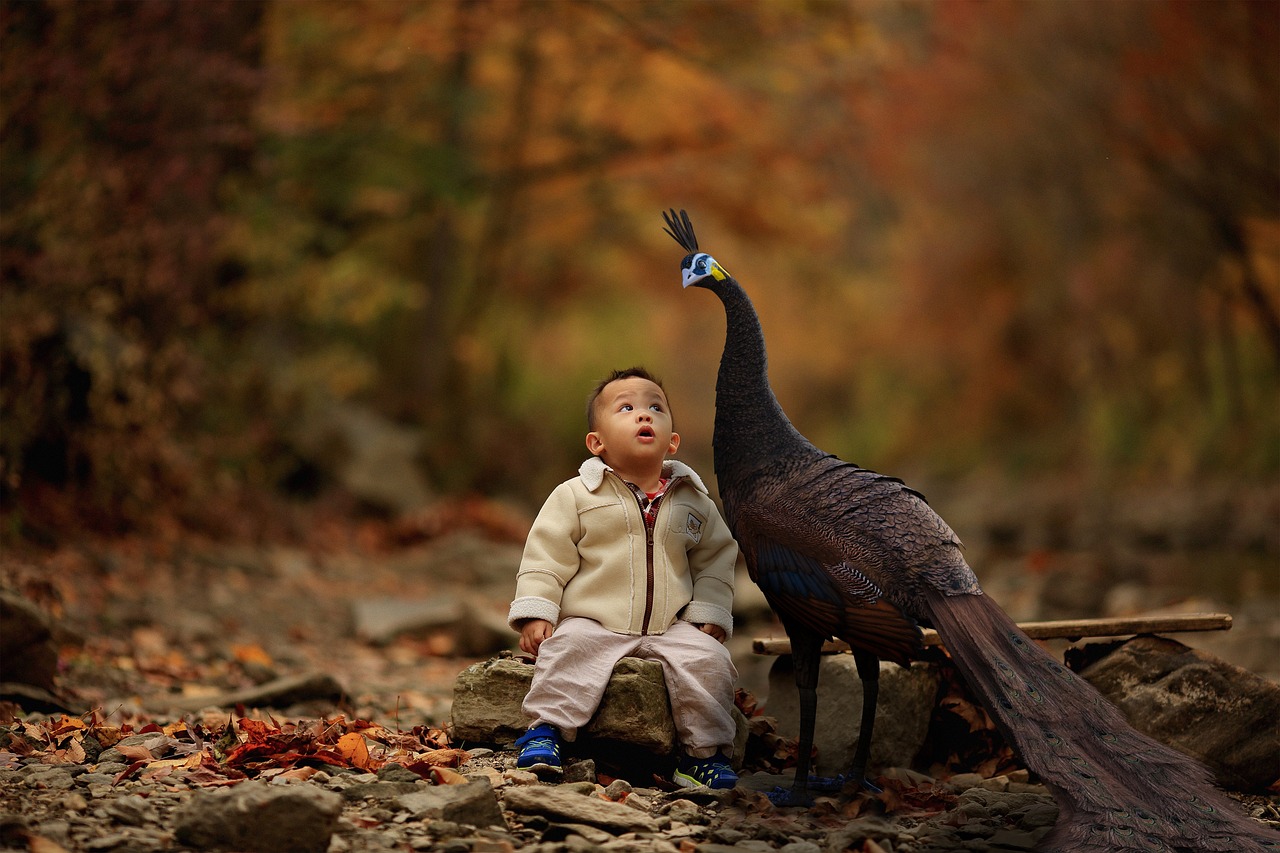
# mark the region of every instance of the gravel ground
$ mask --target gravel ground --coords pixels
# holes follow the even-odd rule
[[[514,753],[480,749],[461,756],[442,740],[456,673],[486,654],[458,645],[460,633],[448,629],[407,634],[387,643],[370,643],[353,632],[353,602],[378,597],[473,600],[477,593],[499,600],[510,584],[511,540],[495,544],[462,535],[391,553],[264,548],[169,550],[75,546],[37,556],[0,555],[0,582],[40,604],[60,621],[59,687],[76,712],[98,709],[89,721],[114,734],[92,744],[67,734],[15,747],[13,733],[59,731],[60,715],[0,708],[0,850],[60,851],[311,850],[338,853],[369,850],[488,851],[748,851],[904,853],[1031,850],[1055,820],[1057,807],[1045,790],[1021,777],[931,779],[905,770],[886,775],[881,796],[824,797],[811,809],[774,809],[763,792],[787,781],[763,772],[745,773],[737,790],[721,793],[677,791],[655,778],[623,780],[599,774],[589,760],[571,764],[563,782],[549,785],[514,767]],[[228,751],[212,743],[237,711],[225,705],[203,713],[191,709],[277,678],[310,673],[330,675],[348,694],[340,707],[319,698],[247,717],[277,729],[330,727],[339,713],[347,736],[357,732],[384,756],[399,748],[404,761],[374,761],[365,770],[342,761],[279,759],[237,777],[223,764],[199,759]],[[253,829],[245,807],[228,818],[224,801],[239,790],[282,798],[266,824]],[[1243,797],[1242,806],[1260,820],[1280,822],[1279,797]],[[187,733],[169,729],[185,720]]]

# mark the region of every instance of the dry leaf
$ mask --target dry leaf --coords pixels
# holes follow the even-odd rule
[[[130,744],[128,745],[117,745],[116,749],[123,755],[131,761],[136,762],[149,762],[153,759],[153,755],[147,747],[141,744]]]
[[[454,770],[444,767],[431,767],[431,779],[435,784],[442,785],[467,784],[469,781],[466,777]]]
[[[309,779],[318,772],[318,768],[307,766],[301,766],[281,772],[278,778],[301,781],[305,781]]]
[[[368,771],[371,767],[371,761],[364,736],[358,732],[351,732],[339,738],[335,747],[338,753],[353,766]]]
[[[470,758],[470,754],[465,750],[454,748],[449,749],[437,749],[421,754],[416,760],[431,766],[452,767],[458,767],[465,763]]]
[[[259,644],[240,644],[233,646],[232,651],[235,660],[243,664],[253,664],[271,668],[275,664],[270,656]]]

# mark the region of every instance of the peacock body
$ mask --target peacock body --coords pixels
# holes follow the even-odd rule
[[[898,480],[843,461],[809,443],[788,420],[769,384],[764,336],[756,312],[741,285],[698,246],[689,217],[672,211],[665,215],[669,232],[688,252],[682,263],[683,285],[707,288],[721,300],[726,314],[726,340],[717,378],[713,441],[714,465],[727,521],[738,540],[752,579],[760,586],[791,640],[801,707],[801,739],[796,779],[783,803],[810,803],[808,767],[816,704],[817,666],[822,641],[837,636],[852,647],[864,685],[863,725],[850,776],[860,780],[865,770],[874,715],[879,659],[907,663],[919,650],[919,622],[935,627],[963,677],[1027,765],[1052,790],[1061,807],[1059,821],[1040,849],[1065,853],[1114,853],[1118,851],[1231,851],[1280,848],[1280,837],[1242,814],[1237,804],[1215,787],[1207,769],[1194,760],[1137,732],[1094,688],[1032,642],[980,586],[953,531],[917,493]]]

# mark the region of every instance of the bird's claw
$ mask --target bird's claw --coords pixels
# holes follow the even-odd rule
[[[807,791],[798,791],[781,787],[777,787],[765,794],[774,807],[808,807],[814,805],[814,796]]]
[[[814,802],[813,792],[836,793],[843,791],[856,779],[858,786],[875,795],[883,793],[882,789],[863,774],[851,775],[840,774],[834,777],[824,777],[810,776],[804,789],[776,787],[765,795],[775,807],[811,806]]]

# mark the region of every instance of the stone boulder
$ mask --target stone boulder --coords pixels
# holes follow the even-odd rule
[[[620,660],[616,666],[596,715],[580,733],[579,740],[609,742],[635,747],[657,756],[670,756],[676,751],[677,739],[661,665],[655,661],[627,657]],[[455,682],[452,710],[452,736],[455,742],[505,745],[513,742],[526,731],[529,722],[520,707],[532,681],[534,666],[516,659],[500,657],[474,664],[460,673]],[[745,749],[747,730],[746,718],[735,710],[738,726],[735,759],[739,764]]]
[[[231,788],[199,791],[175,813],[175,837],[179,843],[198,850],[231,850],[252,853],[324,853],[328,850],[342,810],[342,798],[338,794],[309,785],[274,787],[262,782],[250,781]]]
[[[508,789],[504,800],[506,807],[517,814],[537,814],[557,821],[592,825],[616,834],[631,832],[655,831],[658,825],[653,818],[629,806],[606,800],[591,793],[593,786],[587,785],[580,791],[568,784],[550,787],[541,786]]]
[[[939,686],[939,674],[933,665],[917,661],[909,669],[888,663],[881,664],[880,684],[874,730],[868,770],[890,767],[910,767],[926,740]],[[847,771],[853,759],[860,728],[863,689],[852,654],[822,655],[819,672],[817,715],[815,729],[816,758],[813,772],[818,775],[833,776]],[[769,675],[769,692],[764,712],[777,720],[779,734],[789,737],[799,736],[799,703],[791,655],[782,655],[775,661]]]
[[[460,656],[475,656],[494,653],[514,645],[519,637],[506,623],[505,610],[498,612],[477,597],[444,591],[430,598],[378,597],[357,599],[351,603],[352,620],[355,632],[360,639],[379,645],[387,645],[400,636],[425,636],[437,632],[447,633],[453,640],[453,652]],[[508,574],[514,577],[514,568]]]
[[[1140,636],[1123,643],[1080,673],[1122,711],[1132,726],[1150,736],[1197,758],[1211,769],[1221,785],[1236,791],[1261,791],[1277,781],[1280,734],[1275,721],[1280,720],[1280,686],[1243,669],[1170,639],[1156,636]]]
[[[57,671],[57,648],[53,635],[53,622],[38,607],[13,593],[0,592],[0,661],[3,665],[2,681],[18,684],[34,686],[46,691],[54,690]]]
[[[401,795],[394,800],[398,808],[409,813],[413,819],[427,822],[443,820],[482,827],[492,826],[502,828],[506,826],[496,793],[488,781],[477,779],[464,784],[424,786],[417,785],[413,791]]]

